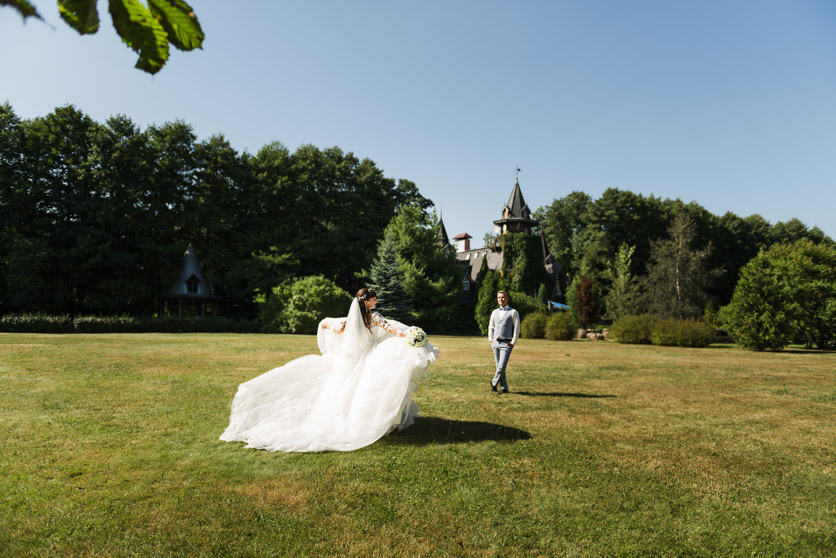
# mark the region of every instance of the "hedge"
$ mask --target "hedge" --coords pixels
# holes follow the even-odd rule
[[[218,332],[251,333],[259,332],[261,327],[258,322],[233,320],[228,318],[206,317],[197,319],[183,318],[138,318],[126,316],[78,316],[74,318],[67,316],[53,316],[34,314],[27,315],[7,315],[0,318],[0,331],[5,332],[36,333],[153,333],[201,332],[208,333]]]
[[[663,346],[706,347],[716,340],[716,332],[714,328],[702,321],[670,319],[665,319],[649,314],[626,316],[613,323],[610,330],[612,335],[619,343],[632,344],[651,344]]]

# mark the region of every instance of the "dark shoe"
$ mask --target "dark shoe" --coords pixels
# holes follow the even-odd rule
[[[502,394],[505,394],[509,393],[509,390],[507,389],[503,389],[499,392]]]
[[[496,385],[491,382],[491,387],[492,391],[496,392],[497,390],[497,385]]]

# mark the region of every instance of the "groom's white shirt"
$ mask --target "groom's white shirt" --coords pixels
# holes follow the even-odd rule
[[[511,316],[514,325],[512,338],[510,342],[512,345],[516,345],[518,339],[520,334],[520,322],[519,313],[509,306],[505,306],[496,309],[492,312],[489,323],[488,336],[490,342],[494,341],[495,324],[498,323],[503,312],[512,312]]]

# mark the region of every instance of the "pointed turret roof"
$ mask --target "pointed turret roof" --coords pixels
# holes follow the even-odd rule
[[[509,218],[515,218],[530,219],[530,210],[528,206],[525,202],[520,187],[518,177],[513,188],[511,196],[505,207],[509,210]]]
[[[440,216],[437,231],[437,243],[441,246],[450,246],[450,240],[443,222],[443,218]]]
[[[197,298],[217,298],[214,292],[212,285],[202,272],[201,266],[195,252],[193,245],[190,243],[183,256],[183,268],[177,279],[172,285],[166,295],[170,297]]]
[[[502,227],[503,233],[508,229],[528,229],[539,224],[539,223],[531,218],[531,213],[530,209],[524,200],[517,177],[509,200],[502,209],[502,219],[493,222],[494,224]]]

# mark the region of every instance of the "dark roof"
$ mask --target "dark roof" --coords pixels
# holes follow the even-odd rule
[[[177,279],[164,296],[174,298],[216,299],[220,298],[215,295],[212,285],[202,272],[201,266],[195,252],[192,244],[190,243],[183,256],[183,268]],[[196,290],[190,292],[187,284],[191,281],[193,285],[196,280]]]
[[[453,236],[453,240],[457,240],[469,238],[473,238],[473,237],[466,233],[462,233],[458,235],[457,234],[454,238]]]
[[[440,246],[447,246],[450,244],[450,240],[443,222],[443,218],[439,218],[439,221],[437,231],[437,241]]]
[[[531,213],[530,209],[524,200],[517,177],[509,200],[502,210],[502,219],[493,222],[497,225],[512,222],[517,222],[535,225],[540,224],[531,218]]]
[[[502,268],[503,258],[502,252],[489,248],[480,248],[480,249],[459,252],[455,255],[459,262],[466,264],[468,268],[467,275],[474,282],[478,280],[478,276],[484,259],[487,259],[487,266],[489,270],[498,270]]]

